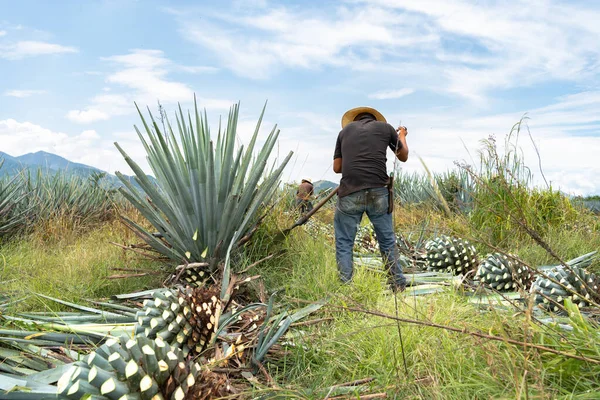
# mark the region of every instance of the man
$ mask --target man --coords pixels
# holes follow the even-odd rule
[[[342,174],[338,194],[338,200],[334,220],[336,248],[336,258],[341,280],[348,283],[353,277],[353,267],[352,252],[357,229],[365,211],[373,225],[383,259],[390,274],[390,285],[393,291],[404,290],[406,283],[399,261],[393,224],[392,214],[388,212],[388,204],[389,194],[387,186],[389,179],[386,168],[386,153],[388,146],[400,161],[405,162],[408,158],[408,148],[406,141],[407,129],[401,126],[396,130],[388,124],[382,114],[370,107],[359,107],[347,111],[342,118],[342,129],[338,136],[335,149],[333,167],[334,172]]]
[[[312,210],[313,206],[310,200],[312,195],[313,195],[314,189],[312,182],[308,179],[302,179],[301,183],[298,188],[296,195],[296,208],[303,214]]]

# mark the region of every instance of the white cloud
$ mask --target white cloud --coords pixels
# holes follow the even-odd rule
[[[415,90],[411,88],[403,88],[405,89],[393,90],[388,90],[380,91],[370,94],[368,97],[372,99],[380,99],[378,100],[387,99],[395,99],[403,97],[408,95],[414,93]]]
[[[176,67],[176,69],[185,72],[194,74],[207,73],[215,73],[219,71],[219,69],[215,67],[207,66],[185,66],[181,65]]]
[[[373,7],[384,7],[392,12],[409,13],[424,17],[431,30],[444,37],[447,43],[455,43],[459,46],[448,47],[440,46],[435,55],[445,63],[441,71],[448,78],[447,91],[480,101],[491,88],[511,88],[554,79],[560,79],[585,82],[597,75],[600,49],[597,45],[597,38],[600,32],[597,22],[600,17],[600,11],[589,7],[550,0],[531,1],[521,0],[510,2],[497,1],[475,2],[464,0],[447,1],[443,0],[356,0],[358,4]]]
[[[131,174],[130,170],[123,158],[114,146],[113,141],[93,130],[85,130],[78,134],[72,135],[62,132],[57,132],[30,122],[20,122],[13,119],[0,120],[0,143],[2,143],[2,151],[11,155],[16,156],[27,153],[41,151],[51,152],[74,162],[87,164],[112,173],[116,170],[120,170],[124,173]],[[144,150],[135,133],[119,141],[132,157],[148,172],[148,166],[145,161]]]
[[[73,161],[78,161],[80,155],[88,151],[93,151],[93,147],[85,147],[92,146],[99,137],[95,131],[85,131],[78,135],[69,135],[65,133],[52,131],[30,122],[19,122],[13,119],[7,119],[5,120],[0,120],[0,140],[4,152],[13,155],[19,155],[25,153],[40,151],[48,151],[65,157]]]
[[[100,137],[96,131],[94,130],[85,130],[78,136],[82,139],[87,140],[94,140],[100,138]]]
[[[110,83],[115,83],[127,88],[134,90],[135,99],[141,101],[154,104],[157,99],[165,103],[175,102],[179,100],[191,98],[193,94],[192,90],[184,83],[166,80],[166,76],[173,63],[165,57],[163,52],[159,50],[143,50],[137,49],[128,54],[104,58],[104,60],[113,62],[119,69],[107,76],[106,81]]]
[[[4,36],[8,33],[6,31],[2,30],[0,30],[0,37]]]
[[[491,90],[521,87],[553,80],[571,81],[597,87],[600,68],[600,47],[596,45],[600,30],[600,11],[588,5],[573,4],[551,0],[518,0],[511,2],[496,0],[477,2],[466,0],[348,0],[327,5],[295,7],[281,4],[264,9],[236,8],[218,11],[180,12],[174,15],[179,22],[181,35],[215,55],[224,67],[243,77],[265,79],[286,68],[318,69],[324,67],[342,67],[346,70],[373,70],[380,74],[382,82],[413,77],[410,84],[416,89],[451,93],[485,106]]]
[[[342,7],[331,13],[313,9],[290,10],[280,7],[254,14],[248,13],[233,18],[228,14],[202,14],[202,19],[198,20],[179,15],[182,25],[181,33],[188,39],[215,53],[225,67],[244,77],[265,78],[281,67],[289,67],[314,69],[324,66],[342,66],[355,69],[366,61],[372,62],[410,46],[420,46],[424,48],[438,41],[438,37],[416,27],[411,20],[400,15],[392,15],[379,8],[366,8],[350,11]],[[420,34],[407,34],[416,29]]]
[[[72,121],[78,123],[89,123],[108,119],[109,115],[99,110],[95,109],[88,109],[86,110],[72,110],[67,113],[67,118]]]
[[[4,92],[5,96],[21,98],[24,98],[29,97],[33,95],[46,93],[46,91],[44,90],[8,90]]]
[[[76,48],[52,43],[37,41],[20,41],[15,43],[6,45],[0,45],[0,58],[4,58],[10,60],[17,60],[29,57],[53,54],[75,53],[79,52]]]
[[[182,68],[167,58],[161,50],[152,50],[136,49],[127,54],[102,58],[114,66],[115,70],[106,76],[106,82],[118,86],[121,90],[121,94],[104,94],[108,91],[112,92],[112,87],[103,88],[104,93],[90,99],[90,105],[82,110],[70,110],[67,115],[70,120],[81,123],[88,123],[108,119],[113,116],[125,115],[135,112],[134,102],[143,107],[147,105],[153,106],[158,101],[165,105],[181,102],[190,102],[193,98],[193,91],[187,84],[167,79],[169,72]],[[209,109],[228,109],[233,102],[221,99],[203,98],[198,98],[199,106]],[[199,72],[198,67],[183,67]]]
[[[233,4],[234,8],[243,9],[254,9],[267,8],[268,4],[268,0],[233,0]]]

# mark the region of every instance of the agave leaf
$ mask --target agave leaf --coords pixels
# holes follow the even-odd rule
[[[43,384],[51,384],[56,383],[63,374],[73,366],[70,364],[64,364],[53,368],[44,370],[27,376],[26,380],[29,385],[33,382]]]
[[[319,309],[323,307],[324,303],[325,302],[322,302],[318,303],[314,303],[307,306],[297,311],[289,317],[291,319],[291,323],[294,323],[314,312],[318,311]]]
[[[83,311],[94,313],[107,316],[114,317],[122,317],[122,315],[90,307],[83,306],[63,300],[62,300],[45,295],[38,293],[34,293],[38,296],[70,307],[76,309]]]
[[[275,293],[270,296],[269,303],[267,307],[267,315],[263,324],[261,325],[253,358],[253,362],[262,362],[268,351],[285,333],[289,328],[292,323],[297,321],[318,310],[323,306],[323,302],[311,304],[297,311],[290,316],[286,311],[274,317],[271,317]]]
[[[265,307],[265,304],[261,303],[253,303],[248,305],[241,308],[234,313],[228,316],[221,321],[219,321],[219,325],[213,337],[212,342],[213,346],[222,331],[228,327],[231,323],[236,322],[239,316],[248,311]]]
[[[277,187],[283,170],[291,157],[291,152],[278,168],[265,175],[267,162],[279,134],[277,128],[273,129],[253,162],[253,153],[265,108],[261,112],[254,134],[247,148],[236,149],[236,140],[239,111],[239,104],[232,105],[225,128],[220,123],[216,141],[211,138],[207,115],[200,112],[194,99],[194,120],[189,112],[185,118],[180,106],[176,118],[176,133],[167,119],[164,133],[149,112],[149,122],[138,109],[143,129],[135,128],[147,154],[148,162],[156,179],[156,186],[119,145],[115,144],[133,171],[144,193],[137,193],[121,174],[116,174],[123,183],[122,193],[163,236],[164,242],[155,238],[144,228],[128,220],[129,226],[153,248],[162,254],[178,262],[186,255],[190,262],[202,261],[208,258],[214,267],[225,255],[221,248],[223,244],[237,243],[237,239],[246,233],[257,219],[260,207],[266,202]]]
[[[236,236],[237,232],[236,232],[230,244],[226,254],[226,258],[224,266],[223,273],[221,288],[220,297],[223,302],[227,302],[229,299],[230,293],[227,293],[227,289],[228,289],[231,277],[230,256],[232,247],[237,239]]]

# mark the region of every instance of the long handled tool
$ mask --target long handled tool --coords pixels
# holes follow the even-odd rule
[[[394,154],[394,161],[392,174],[390,176],[388,188],[389,195],[388,212],[392,214],[392,227],[395,227],[395,216],[393,212],[394,200],[393,201],[394,189],[393,191],[394,174],[396,170],[397,162],[398,159],[396,154]],[[400,344],[401,352],[403,363],[405,375],[407,378],[409,375],[405,352],[401,327],[399,318],[396,321]],[[397,293],[395,290],[394,295],[395,314],[397,318],[399,317]],[[398,363],[396,357],[395,347],[393,347],[393,352],[396,365],[397,367]],[[397,152],[399,143],[399,135],[398,137],[395,152]],[[398,367],[397,368],[398,379],[400,380],[400,373]],[[402,122],[400,119],[399,128],[402,127]],[[396,251],[400,251],[399,250],[396,243]]]
[[[317,204],[316,204],[312,210],[305,214],[300,217],[291,227],[286,229],[279,234],[278,237],[287,235],[291,230],[297,227],[306,223],[315,213],[335,195],[339,191],[339,186],[334,189],[330,191],[330,193]]]

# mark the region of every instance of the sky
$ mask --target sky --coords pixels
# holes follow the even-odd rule
[[[357,106],[375,106],[393,126],[407,125],[410,159],[400,167],[407,172],[424,172],[419,156],[431,170],[442,172],[461,162],[477,165],[481,141],[494,134],[499,143],[524,115],[531,137],[525,128],[519,142],[537,183],[542,184],[539,164],[552,187],[577,195],[600,194],[600,3],[585,1],[530,0],[392,0],[288,1],[256,0],[206,1],[106,0],[0,1],[0,150],[14,156],[43,150],[108,171],[131,172],[114,145],[115,141],[146,169],[145,153],[132,126],[141,124],[133,102],[156,113],[159,100],[172,120],[178,103],[190,110],[194,93],[216,131],[219,117],[226,118],[230,105],[241,102],[238,141],[246,144],[267,101],[261,137],[265,138],[275,124],[281,130],[275,156],[281,159],[291,150],[295,153],[283,175],[284,181],[298,181],[302,178],[340,180],[332,170],[333,151],[344,111]],[[391,150],[388,165],[393,168]]]

